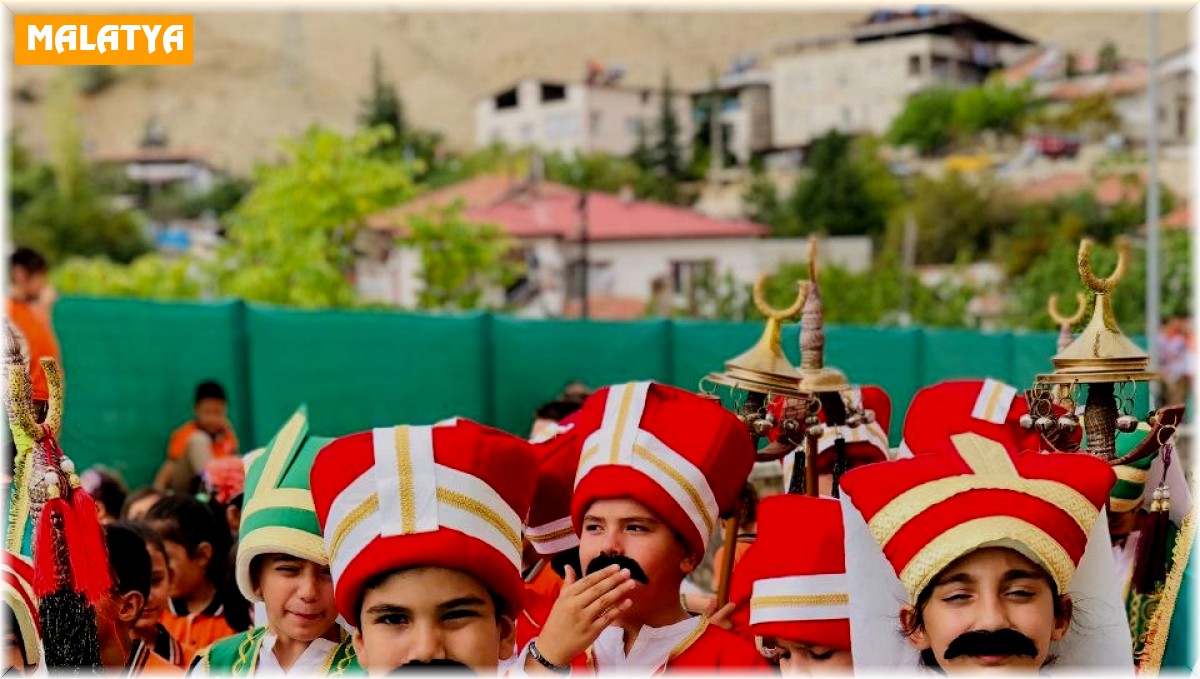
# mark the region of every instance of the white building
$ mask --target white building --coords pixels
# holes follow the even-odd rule
[[[528,266],[527,280],[508,293],[508,300],[522,308],[521,314],[532,317],[567,317],[579,315],[585,269],[583,253],[586,249],[587,289],[591,318],[639,318],[654,302],[668,307],[693,305],[705,284],[730,275],[739,287],[753,282],[760,273],[772,273],[782,261],[803,261],[806,256],[806,242],[801,239],[768,239],[765,226],[744,221],[715,219],[684,208],[631,199],[627,196],[593,193],[588,196],[586,246],[581,221],[578,190],[551,183],[516,183],[504,176],[482,176],[438,191],[368,219],[369,226],[385,245],[359,261],[356,280],[362,297],[407,308],[415,305],[420,289],[420,257],[413,249],[390,244],[403,233],[408,217],[461,199],[467,220],[500,225],[515,241]],[[834,239],[822,248],[822,260],[861,272],[871,263],[870,238]]]
[[[942,8],[931,7],[906,13],[877,11],[865,22],[844,33],[799,41],[780,47],[772,65],[771,116],[774,148],[802,147],[833,129],[845,133],[885,133],[911,93],[935,86],[957,87],[980,84],[991,71],[1026,54],[1032,42],[1027,38],[964,13]]]
[[[565,153],[586,152],[604,152],[616,155],[629,155],[637,146],[639,126],[644,126],[652,144],[661,110],[661,90],[656,88],[636,88],[614,84],[553,82],[544,80],[526,79],[513,86],[477,102],[475,106],[475,128],[476,144],[481,147],[500,142],[512,148],[530,147]],[[689,93],[676,90],[674,112],[680,126],[679,142],[682,148],[689,148],[694,128],[691,100]]]

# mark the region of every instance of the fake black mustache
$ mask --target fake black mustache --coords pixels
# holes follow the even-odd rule
[[[994,631],[975,631],[962,634],[949,644],[943,657],[948,660],[961,656],[975,657],[984,656],[1019,656],[1036,657],[1037,653],[1036,645],[1031,639],[1012,629],[1002,629]]]
[[[432,672],[456,674],[472,674],[470,667],[452,659],[434,659],[427,661],[413,660],[392,670],[388,675],[397,675],[427,672]]]
[[[615,564],[624,569],[628,569],[633,580],[644,584],[649,584],[648,577],[640,565],[633,559],[622,554],[601,554],[589,562],[587,567],[586,576]]]

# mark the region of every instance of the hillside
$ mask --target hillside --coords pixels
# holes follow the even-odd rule
[[[375,9],[356,12],[196,13],[195,65],[187,67],[129,69],[114,86],[81,103],[89,149],[100,154],[134,149],[149,115],[156,114],[169,130],[172,146],[204,150],[215,165],[239,172],[278,154],[277,140],[316,122],[347,131],[351,129],[368,86],[372,51],[379,49],[388,76],[397,84],[412,123],[442,131],[454,146],[468,149],[473,139],[473,102],[527,74],[578,80],[588,58],[621,63],[628,67],[627,84],[657,85],[667,70],[682,87],[702,87],[711,68],[723,69],[735,52],[754,51],[766,56],[776,40],[807,37],[840,30],[863,16],[865,8],[849,13],[799,7],[792,11],[720,12],[650,10],[525,12],[486,12]],[[1000,10],[975,13],[1037,39],[1091,51],[1110,38],[1124,55],[1145,57],[1148,30],[1146,12],[1100,11],[1021,12]],[[54,69],[19,66],[12,71],[12,88],[26,88],[40,98],[30,104],[13,97],[13,122],[20,130],[20,139],[40,153],[46,149],[41,102]],[[1189,17],[1181,10],[1160,13],[1160,46],[1163,54],[1187,45]],[[14,11],[30,11],[10,4]]]

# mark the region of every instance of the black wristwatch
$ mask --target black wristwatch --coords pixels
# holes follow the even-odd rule
[[[531,640],[528,647],[532,658],[545,668],[557,674],[564,675],[571,675],[571,670],[570,665],[559,666],[554,664],[541,655],[536,646],[536,640]]]

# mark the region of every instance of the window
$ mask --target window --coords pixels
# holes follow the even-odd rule
[[[501,93],[495,97],[495,108],[499,110],[501,109],[516,108],[518,105],[518,96],[517,89],[514,88]]]
[[[908,76],[917,76],[921,75],[921,59],[919,55],[910,55],[908,58]]]
[[[588,297],[592,298],[597,295],[611,294],[611,286],[612,282],[611,271],[612,263],[605,261],[590,261],[587,266],[590,273],[588,277]],[[583,291],[583,261],[576,259],[567,265],[567,293],[569,299],[578,299],[582,297]]]
[[[715,261],[711,259],[701,260],[680,260],[671,262],[671,272],[672,290],[675,294],[694,295],[698,289],[711,282],[715,268]]]
[[[645,106],[649,102],[650,94],[650,90],[642,90],[640,94],[640,101],[641,105]]]
[[[636,117],[630,117],[625,119],[625,129],[627,134],[632,137],[636,137],[640,134],[641,126],[642,126],[641,119]]]
[[[566,99],[566,86],[560,85],[542,83],[540,87],[541,99],[542,103],[564,100]]]

